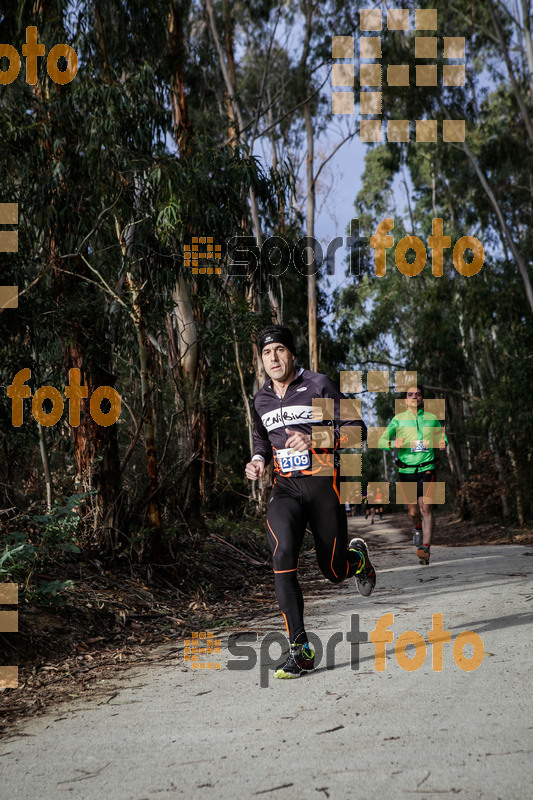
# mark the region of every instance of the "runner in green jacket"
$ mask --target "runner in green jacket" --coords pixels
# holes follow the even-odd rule
[[[417,555],[421,564],[429,564],[431,542],[435,524],[432,504],[425,503],[422,495],[431,496],[431,487],[424,492],[423,484],[433,484],[435,480],[435,449],[444,449],[447,442],[442,424],[435,415],[424,411],[424,389],[418,385],[407,388],[406,397],[407,410],[395,415],[378,441],[378,446],[383,449],[398,449],[397,461],[400,475],[400,490],[404,495],[409,516],[415,526],[414,535],[414,542],[417,547]],[[416,503],[408,502],[409,489],[403,487],[409,483],[416,483]]]

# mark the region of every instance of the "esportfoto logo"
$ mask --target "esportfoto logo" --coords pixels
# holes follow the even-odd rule
[[[57,44],[49,51],[46,62],[48,75],[56,84],[64,85],[70,83],[76,75],[78,70],[78,59],[76,51],[70,46],[66,44]],[[45,55],[45,45],[37,42],[37,28],[29,25],[26,29],[26,43],[22,45],[22,53],[26,60],[26,84],[33,85],[37,84],[37,59]],[[0,44],[0,64],[2,57],[7,58],[9,66],[7,70],[0,68],[0,85],[9,85],[18,77],[21,67],[21,61],[18,51],[10,44]],[[58,67],[59,59],[63,59],[67,67],[61,71]]]
[[[437,31],[438,19],[437,9],[415,9],[415,30],[424,34],[414,37],[415,59],[425,61],[415,66],[414,83],[409,64],[382,64],[382,41],[379,33],[383,28],[382,11],[378,7],[360,10],[360,31],[366,33],[359,38],[360,69],[360,141],[366,143],[382,141],[382,86],[385,79],[388,88],[415,85],[419,88],[439,86],[438,64],[426,61],[437,58],[439,39],[432,34]],[[336,60],[332,67],[332,114],[353,115],[355,110],[355,97],[354,92],[355,36],[332,36],[332,58]],[[443,88],[464,86],[466,82],[465,37],[442,37],[443,57],[444,61],[461,61],[459,64],[443,64],[441,76]],[[465,119],[444,119],[442,125],[442,141],[447,142],[465,142],[466,132]],[[392,142],[407,142],[411,140],[410,120],[387,120],[387,141]],[[409,9],[387,9],[386,24],[389,31],[409,32],[410,27]],[[415,142],[437,142],[438,121],[430,119],[419,119],[415,121]]]
[[[479,239],[470,235],[461,236],[452,247],[452,239],[445,233],[443,218],[433,218],[432,223],[432,232],[427,239],[427,247],[419,237],[412,235],[403,236],[397,243],[391,234],[394,229],[394,218],[386,218],[379,223],[374,234],[369,237],[360,235],[359,219],[355,218],[350,221],[350,235],[346,237],[336,236],[327,246],[325,256],[321,243],[314,237],[304,236],[292,247],[283,237],[275,235],[267,238],[259,248],[255,235],[236,235],[227,240],[225,257],[228,277],[250,277],[258,270],[264,275],[279,277],[292,265],[300,275],[307,276],[319,273],[325,265],[327,275],[335,275],[336,253],[344,245],[350,249],[350,275],[361,275],[360,262],[363,249],[371,248],[374,252],[374,275],[383,278],[386,274],[386,251],[394,248],[394,260],[398,271],[407,277],[417,277],[424,269],[428,261],[428,249],[431,250],[431,274],[440,279],[451,261],[456,271],[464,277],[471,277],[480,271],[484,263],[484,248]],[[192,274],[221,274],[221,267],[199,267],[199,260],[221,261],[222,257],[222,246],[212,244],[212,237],[203,237],[198,241],[206,243],[206,252],[198,252],[199,244],[184,245],[184,267],[192,267]],[[410,250],[416,255],[413,261],[409,261],[406,256]],[[472,254],[469,261],[464,257],[467,252]]]
[[[394,623],[394,614],[389,612],[382,615],[371,632],[360,630],[360,619],[358,614],[351,614],[351,629],[345,633],[338,631],[332,634],[324,645],[316,634],[308,633],[308,641],[315,654],[315,669],[325,662],[325,670],[335,670],[336,647],[344,642],[350,643],[350,669],[357,672],[360,665],[360,643],[371,642],[374,646],[373,659],[376,672],[386,672],[388,662],[387,645],[394,643],[395,664],[404,671],[413,672],[421,668],[426,661],[428,645],[431,645],[432,655],[431,666],[434,673],[443,671],[445,654],[444,645],[452,642],[451,630],[444,630],[443,613],[432,613],[432,627],[425,636],[415,630],[403,631],[394,642],[395,635],[391,629]],[[233,633],[228,637],[227,650],[234,659],[228,659],[225,666],[229,671],[252,671],[259,663],[260,687],[265,689],[269,684],[269,673],[276,670],[283,655],[289,648],[288,638],[279,632],[269,632],[260,640],[259,655],[255,646],[259,638],[257,632]],[[484,658],[484,644],[481,636],[469,629],[458,633],[453,642],[451,656],[447,650],[448,664],[452,660],[462,672],[472,672],[480,667]],[[185,640],[185,662],[191,659],[190,648],[191,640]],[[212,668],[213,664],[200,663],[190,664],[194,668]],[[270,650],[273,644],[281,649],[279,655],[271,655]],[[213,638],[212,632],[203,636]],[[470,651],[465,655],[466,646]]]

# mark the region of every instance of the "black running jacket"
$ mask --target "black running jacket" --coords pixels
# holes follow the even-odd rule
[[[278,397],[272,387],[272,379],[268,379],[254,397],[254,412],[255,420],[253,436],[254,456],[261,456],[267,465],[274,456],[274,472],[281,474],[277,451],[286,448],[287,428],[307,434],[312,434],[312,428],[322,427],[333,428],[334,447],[317,447],[310,449],[311,464],[308,469],[295,470],[290,473],[282,473],[287,477],[301,477],[327,471],[331,474],[331,467],[334,463],[332,452],[340,447],[360,446],[349,442],[347,431],[343,431],[344,426],[358,426],[361,430],[361,441],[366,441],[367,429],[361,418],[350,409],[350,415],[347,419],[347,409],[341,408],[341,400],[347,401],[345,397],[328,377],[322,374],[300,368],[295,378],[289,385],[283,398]],[[325,419],[313,419],[312,399],[329,398],[334,401],[332,419]]]

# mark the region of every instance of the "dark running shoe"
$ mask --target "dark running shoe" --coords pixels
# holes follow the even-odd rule
[[[419,563],[423,565],[429,565],[430,555],[430,550],[427,545],[423,545],[417,549],[417,556],[419,559]]]
[[[369,556],[368,547],[362,538],[355,538],[350,541],[349,550],[358,553],[362,558],[362,562],[355,576],[357,588],[360,594],[366,597],[372,593],[376,584],[376,573]]]
[[[276,670],[275,675],[276,678],[297,678],[303,673],[311,672],[314,668],[314,652],[308,645],[296,644],[291,644],[289,657],[285,663]]]
[[[423,533],[421,528],[416,527],[412,529],[413,537],[413,545],[418,548],[422,546],[423,542]]]

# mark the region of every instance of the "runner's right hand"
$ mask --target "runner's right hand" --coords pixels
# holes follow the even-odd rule
[[[264,474],[265,468],[265,462],[262,460],[254,460],[256,461],[251,461],[246,464],[245,471],[246,476],[251,480],[256,480]]]
[[[312,447],[312,439],[311,435],[296,431],[289,428],[285,428],[285,432],[288,437],[285,446],[288,448],[292,448],[298,451],[303,452]]]
[[[405,437],[401,438],[397,438],[394,442],[394,447],[398,449],[401,448],[405,440]]]

